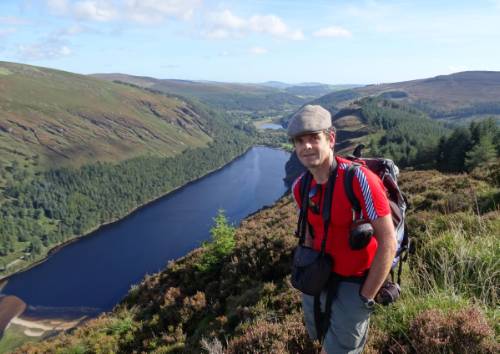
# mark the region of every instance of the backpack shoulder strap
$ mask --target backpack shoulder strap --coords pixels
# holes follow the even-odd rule
[[[361,213],[361,206],[358,200],[354,194],[353,187],[353,180],[356,169],[360,167],[360,165],[356,163],[351,163],[353,164],[350,164],[345,173],[344,178],[344,186],[345,192],[353,208],[357,213]]]
[[[299,182],[300,183],[299,190],[299,197],[301,201],[301,206],[297,225],[296,234],[299,238],[299,244],[303,244],[305,240],[307,221],[308,197],[312,176],[309,171],[306,171]]]

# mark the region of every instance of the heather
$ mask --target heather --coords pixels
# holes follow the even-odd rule
[[[222,213],[218,215],[212,230],[213,241],[170,264],[160,273],[147,276],[142,282],[131,289],[128,296],[111,312],[90,321],[73,331],[40,343],[24,346],[18,350],[24,353],[143,353],[316,353],[319,347],[308,339],[302,322],[299,293],[290,286],[289,268],[292,250],[297,241],[293,234],[296,221],[296,209],[290,196],[285,196],[273,206],[248,217],[237,229],[226,222]],[[403,291],[401,299],[393,306],[377,308],[371,322],[371,333],[366,353],[494,353],[499,351],[498,307],[500,226],[498,164],[493,164],[466,174],[445,174],[435,171],[404,171],[399,182],[408,194],[410,205],[408,221],[415,247],[403,272]]]

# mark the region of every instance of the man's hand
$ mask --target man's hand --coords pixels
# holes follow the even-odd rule
[[[395,230],[393,224],[392,217],[390,214],[372,221],[372,225],[374,229],[374,233],[378,243],[378,247],[368,275],[360,294],[369,299],[374,299],[376,295],[389,273],[397,248]]]

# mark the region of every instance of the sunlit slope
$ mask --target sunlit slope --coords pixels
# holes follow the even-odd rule
[[[95,74],[93,76],[103,80],[124,82],[163,92],[186,96],[195,97],[203,102],[225,110],[238,111],[248,111],[252,112],[261,111],[270,112],[279,111],[279,112],[296,109],[308,100],[295,94],[287,92],[277,88],[255,84],[230,83],[207,81],[196,81],[165,79],[159,79],[148,77],[142,77],[123,74]]]
[[[432,118],[452,120],[467,120],[489,116],[494,116],[500,119],[500,72],[490,71],[469,71],[447,75],[442,75],[431,78],[401,82],[370,85],[331,93],[315,100],[314,103],[320,104],[333,111],[346,107],[355,100],[368,96],[379,96],[384,99],[388,99],[396,101],[401,101],[425,112]]]
[[[114,310],[86,323],[73,332],[19,348],[16,353],[96,352],[215,353],[319,353],[318,349],[308,338],[303,324],[300,293],[290,285],[290,267],[293,250],[298,241],[294,234],[297,218],[295,202],[288,195],[274,205],[246,218],[234,233],[234,247],[220,241],[216,246],[205,245],[169,265],[161,272],[145,277]],[[498,353],[498,268],[500,215],[495,204],[500,190],[493,180],[499,175],[498,165],[493,165],[488,169],[481,168],[470,174],[445,174],[435,171],[402,171],[399,182],[409,201],[408,226],[415,248],[404,268],[401,298],[392,306],[375,308],[365,353]],[[212,235],[224,234],[225,241],[232,232],[225,226]],[[204,267],[208,259],[213,260],[211,268]],[[225,253],[212,250],[225,247]]]
[[[156,94],[132,87],[111,83],[81,75],[50,69],[4,62],[0,62],[0,161],[5,162],[15,160],[43,163],[47,167],[58,165],[78,165],[92,161],[117,161],[139,155],[150,154],[165,156],[175,155],[188,147],[202,146],[211,141],[209,117],[205,116],[191,104],[177,98]]]

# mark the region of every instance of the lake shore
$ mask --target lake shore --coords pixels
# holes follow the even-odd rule
[[[209,171],[203,175],[193,179],[182,185],[172,189],[158,196],[146,201],[130,210],[124,215],[115,219],[101,223],[93,228],[80,235],[74,237],[49,249],[43,257],[28,264],[24,267],[4,276],[0,277],[0,282],[8,282],[9,278],[13,276],[27,271],[46,261],[49,257],[58,252],[65,247],[85,237],[90,236],[101,228],[105,226],[114,224],[123,220],[145,207],[168,196],[173,193],[187,187],[191,184],[196,182],[201,179],[209,176],[212,174],[216,173],[230,164],[236,161],[244,155],[250,150],[255,147],[265,147],[273,149],[282,150],[282,149],[272,146],[256,145],[252,145],[243,152],[232,159],[223,165],[219,167]]]

